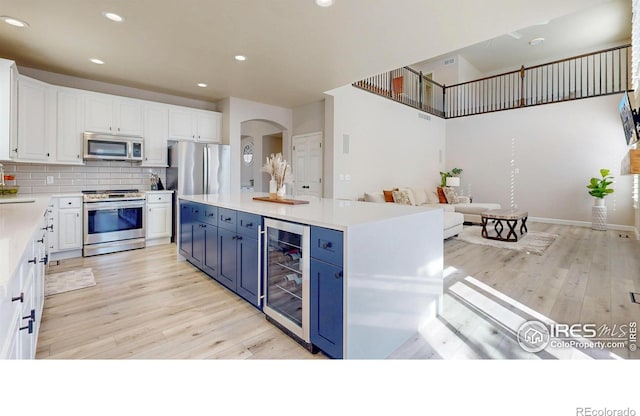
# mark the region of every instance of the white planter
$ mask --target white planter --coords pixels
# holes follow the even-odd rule
[[[592,229],[594,230],[603,231],[607,230],[607,209],[603,198],[594,198],[594,205],[592,208]]]

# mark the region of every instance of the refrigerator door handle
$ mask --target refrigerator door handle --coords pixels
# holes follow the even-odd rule
[[[206,145],[203,150],[203,165],[204,169],[203,170],[203,188],[204,186],[203,193],[208,195],[209,191],[209,174],[208,176],[209,169],[209,165],[208,150],[209,150]]]

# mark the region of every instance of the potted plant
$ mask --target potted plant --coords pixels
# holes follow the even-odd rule
[[[607,211],[604,202],[604,197],[614,192],[614,189],[608,187],[613,183],[613,177],[609,176],[610,170],[606,169],[600,169],[601,178],[592,177],[589,184],[585,187],[589,189],[588,193],[594,197],[594,205],[592,208],[592,229],[597,230],[606,230],[607,226]]]

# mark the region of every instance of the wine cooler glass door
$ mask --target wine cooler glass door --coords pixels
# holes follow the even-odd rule
[[[264,310],[266,314],[304,341],[309,343],[309,227],[301,225],[267,219],[265,223],[266,231],[265,245],[266,261],[266,298]]]

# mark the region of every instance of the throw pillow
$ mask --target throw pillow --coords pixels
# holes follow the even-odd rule
[[[408,198],[409,198],[410,204],[411,205],[417,205],[415,197],[411,188],[400,188],[398,190],[406,193]]]
[[[367,202],[383,203],[386,202],[385,198],[383,193],[365,193],[364,196],[364,201]]]
[[[414,196],[416,206],[417,205],[422,205],[427,203],[428,202],[428,198],[424,190],[421,189],[411,188]]]
[[[451,204],[456,204],[459,202],[458,199],[455,189],[451,187],[444,187],[443,190],[444,193],[448,203]]]
[[[392,190],[383,190],[383,194],[384,196],[385,202],[394,202],[393,195],[393,191],[397,190],[397,188],[396,188]]]
[[[430,204],[438,204],[440,203],[439,198],[437,192],[433,191],[425,191],[425,193],[427,197],[427,203]]]
[[[410,199],[409,194],[406,190],[399,190],[397,191],[392,191],[393,198],[395,203],[405,205],[413,205]]]
[[[443,190],[443,188],[439,187],[438,186],[437,191],[439,202],[440,203],[446,204],[447,202],[447,200]]]

